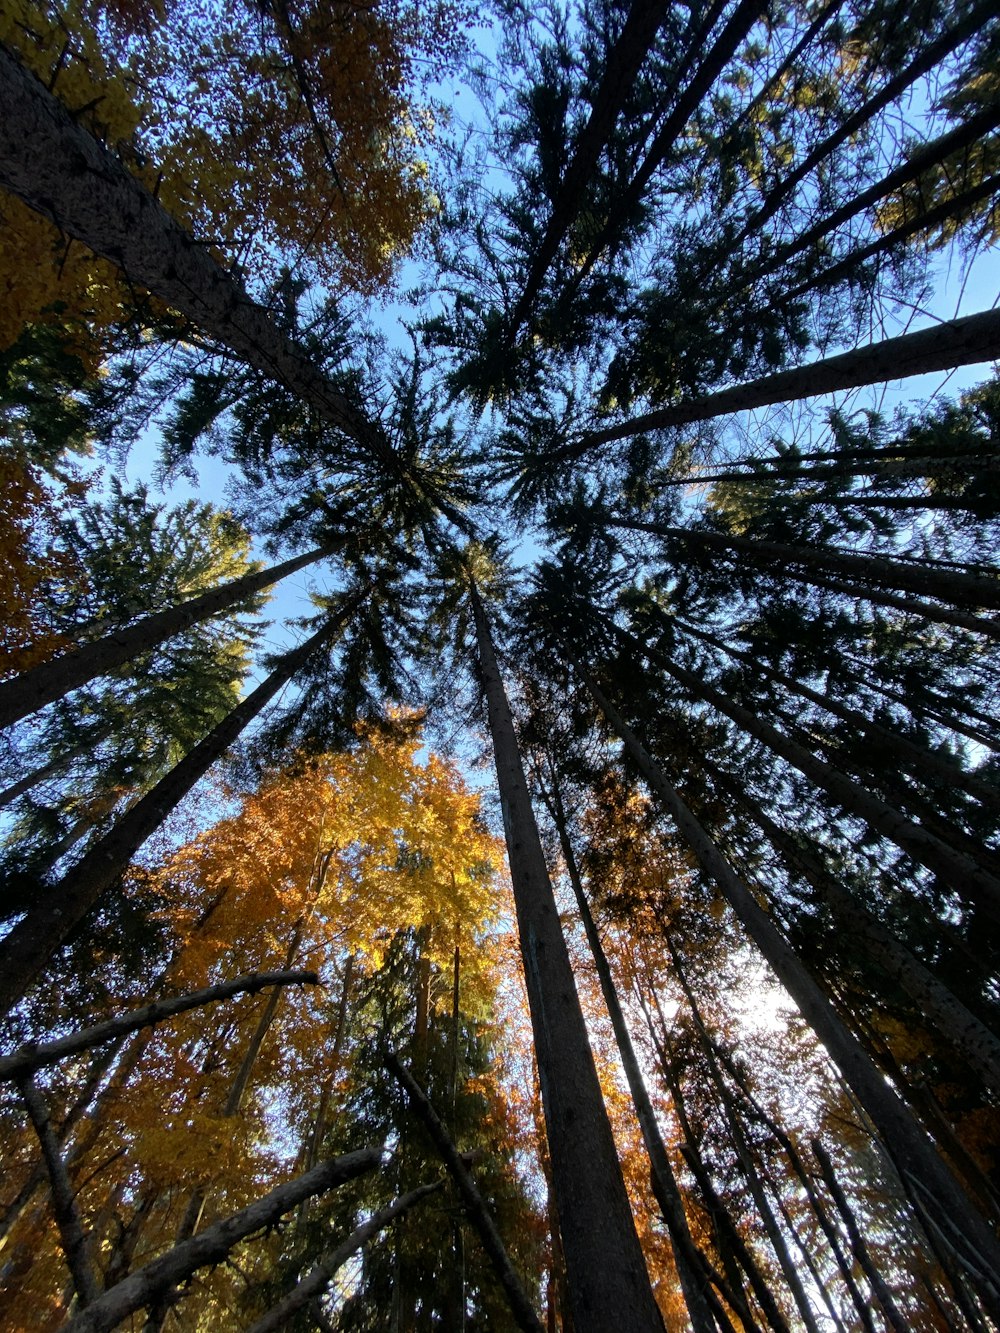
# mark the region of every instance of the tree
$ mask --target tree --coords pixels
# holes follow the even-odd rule
[[[491,1048],[464,1000],[490,936],[455,939],[449,905],[481,887],[431,834],[452,822],[442,790],[408,805],[387,765],[373,765],[348,841],[335,852],[349,867],[318,1069],[309,1059],[313,1030],[289,994],[142,1047],[140,1040],[37,1081],[77,1146],[105,1131],[112,1087],[155,1049],[170,1095],[220,1157],[118,1127],[93,1189],[110,1290],[143,1286],[153,1328],[166,1316],[203,1208],[242,1207],[240,1168],[253,1160],[264,1187],[284,1170],[252,1092],[281,1101],[268,1059],[289,1064],[287,1123],[306,1163],[387,1137],[400,1146],[392,1170],[300,1211],[294,1231],[260,1243],[260,1283],[217,1268],[184,1317],[220,1325],[225,1304],[259,1320],[329,1252],[370,1220],[401,1204],[341,1288],[306,1288],[295,1318],[418,1329],[508,1318],[499,1292],[449,1189],[402,1210],[437,1158],[384,1067],[396,1050],[462,1152],[499,1127],[477,1188],[515,1265],[538,1273],[538,1216],[499,1162],[526,1153],[525,1104],[543,1107],[549,1270],[578,1331],[661,1320],[684,1321],[674,1282],[702,1329],[758,1328],[853,1320],[980,1330],[998,1318],[995,1073],[997,929],[995,402],[992,388],[886,417],[861,389],[988,360],[997,350],[997,316],[987,310],[911,331],[899,312],[926,309],[935,267],[994,238],[997,20],[987,1],[764,6],[757,3],[498,5],[496,60],[467,74],[489,113],[434,162],[440,205],[402,352],[347,286],[377,287],[433,205],[414,172],[416,61],[440,54],[441,9],[419,30],[408,8],[227,7],[209,17],[181,0],[161,12],[125,6],[12,15],[0,34],[0,182],[20,257],[40,259],[61,227],[60,262],[35,263],[39,290],[19,294],[4,361],[12,436],[30,466],[58,474],[62,423],[69,448],[153,425],[174,468],[207,451],[227,460],[247,530],[293,560],[341,539],[345,575],[317,595],[321,618],[248,697],[187,742],[134,805],[109,778],[77,822],[37,841],[53,866],[96,829],[85,852],[0,942],[16,1039],[51,1036],[70,1009],[81,1027],[116,987],[139,1003],[134,974],[177,982],[184,966],[225,967],[217,933],[225,922],[237,970],[297,962],[321,925],[328,864],[309,807],[290,799],[273,844],[298,856],[281,911],[235,915],[239,874],[269,901],[236,842],[300,777],[319,811],[317,758],[350,741],[357,718],[398,737],[402,704],[456,735],[485,717],[497,774],[540,1085],[520,1106],[485,1073]],[[145,863],[130,872],[150,896],[115,892],[133,859],[216,761],[260,800],[156,880]],[[54,617],[79,649],[165,611],[155,652],[170,654],[185,615],[234,595],[222,570],[188,593],[137,606],[125,571],[139,528],[109,558],[106,605]],[[759,964],[757,949],[797,1010],[798,1096],[775,1061],[750,1070],[722,971]],[[6,790],[12,810],[73,783],[93,680],[49,705],[38,745],[21,722]],[[15,1107],[4,1122],[21,1171],[10,1217],[39,1219],[30,1130]],[[50,1142],[53,1196],[82,1302],[91,1292],[69,1196]],[[629,1077],[620,1080],[568,896],[571,879]],[[562,841],[543,843],[531,799],[544,792]],[[371,864],[357,823],[376,816],[389,831]],[[189,907],[191,952],[168,917],[179,889]],[[648,1194],[636,1109],[657,1168],[655,1205]],[[52,987],[82,957],[95,959],[65,997]],[[346,49],[371,79],[346,81],[335,57]],[[40,1250],[35,1273],[63,1271],[55,1243]],[[253,843],[265,878],[277,870],[268,843]],[[10,1267],[20,1281],[32,1256],[26,1242]],[[174,1274],[153,1290],[147,1260]]]

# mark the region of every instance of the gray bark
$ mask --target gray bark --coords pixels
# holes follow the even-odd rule
[[[623,1325],[633,1333],[662,1333],[662,1321],[652,1293],[635,1230],[532,808],[510,710],[496,660],[485,614],[475,583],[470,583],[481,674],[485,686],[542,1095],[554,1185],[576,1333],[603,1333]]]
[[[553,777],[550,794],[543,792],[543,800],[551,797],[550,810],[560,842],[563,856],[598,975],[650,1164],[652,1189],[669,1233],[679,1279],[694,1333],[713,1333],[715,1324],[708,1302],[702,1257],[691,1236],[681,1194],[661,1135],[658,1122],[644,1081],[605,952],[585,892],[570,839],[564,810],[557,784]]]
[[[621,518],[611,515],[604,521],[607,526],[642,531],[674,538],[690,545],[744,555],[770,569],[776,564],[784,571],[787,566],[815,569],[856,581],[855,596],[865,597],[869,586],[877,590],[887,587],[925,597],[933,597],[956,606],[970,608],[1000,608],[1000,577],[966,573],[945,568],[905,562],[878,555],[860,555],[827,546],[794,545],[725,533],[697,530]]]
[[[74,121],[70,112],[4,48],[0,48],[0,184],[64,231],[119,267],[129,281],[152,292],[250,365],[309,403],[326,422],[357,440],[368,452],[385,459],[391,452],[380,431],[341,392],[334,388],[296,345],[280,331],[269,312],[251,299],[237,279],[213,260],[206,245],[192,238],[110,151]]]
[[[823,790],[847,811],[863,820],[872,828],[954,887],[959,894],[980,903],[992,916],[1000,917],[1000,881],[979,866],[970,856],[947,845],[939,838],[866,790],[824,760],[820,759],[707,684],[701,678],[656,654],[655,661],[697,696],[712,705],[752,736],[784,759]]]
[[[79,1305],[84,1308],[98,1298],[99,1291],[89,1252],[88,1240],[77,1209],[74,1195],[50,1120],[45,1100],[35,1085],[29,1072],[19,1076],[19,1090],[40,1144],[51,1187],[52,1204],[62,1247],[71,1276]]]
[[[653,411],[602,430],[587,433],[560,451],[558,457],[577,458],[605,443],[646,432],[867,385],[899,380],[926,373],[992,361],[1000,355],[1000,310],[989,310],[860,348],[683,403]]]
[[[97,677],[108,674],[124,664],[149,651],[168,638],[219,613],[331,553],[333,547],[325,546],[290,559],[272,568],[246,574],[220,587],[212,589],[179,604],[156,612],[130,625],[113,630],[98,641],[87,643],[65,654],[40,664],[12,680],[0,683],[0,727],[7,727]]]

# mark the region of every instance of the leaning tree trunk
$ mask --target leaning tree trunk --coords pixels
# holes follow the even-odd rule
[[[653,430],[711,419],[743,411],[961,366],[988,362],[1000,355],[1000,311],[989,310],[861,348],[673,406],[662,408],[610,427],[584,435],[557,452],[558,459],[580,457],[603,444]]]
[[[380,1164],[382,1148],[364,1148],[328,1161],[287,1183],[152,1261],[103,1294],[64,1326],[63,1333],[107,1333],[138,1310],[156,1303],[177,1287],[187,1282],[199,1268],[222,1263],[240,1241],[255,1233],[273,1228],[281,1218],[293,1210],[305,1199],[335,1188],[373,1170]]]
[[[565,812],[554,775],[550,793],[543,793],[557,831],[568,876],[572,886],[600,982],[650,1164],[651,1186],[669,1233],[677,1272],[694,1333],[714,1333],[715,1323],[711,1313],[702,1257],[691,1236],[682,1198],[633,1046],[615,984],[584,889],[569,834]]]
[[[1000,880],[980,867],[972,857],[950,846],[922,826],[910,820],[824,760],[819,758],[710,686],[699,676],[657,654],[649,654],[651,659],[698,697],[728,717],[748,734],[785,760],[845,809],[951,885],[962,898],[976,902],[994,917],[1000,916]]]
[[[800,1315],[803,1324],[809,1333],[819,1333],[814,1312],[767,1197],[754,1155],[740,1120],[740,1109],[719,1068],[716,1043],[708,1031],[671,935],[664,927],[663,934],[678,981],[687,1000],[703,1052],[730,1131],[730,1136],[759,1217]]]
[[[391,450],[380,429],[340,392],[278,327],[269,311],[252,301],[237,279],[212,259],[208,247],[192,238],[113,154],[74,120],[72,113],[5,49],[0,47],[0,185],[120,269],[128,281],[153,293],[238,357],[313,406],[322,420],[352,437],[374,456],[391,460]]]
[[[494,652],[486,615],[474,582],[470,581],[470,595],[475,622],[480,669],[486,695],[504,823],[555,1190],[576,1333],[604,1333],[622,1325],[637,1333],[662,1333],[662,1321],[653,1297],[634,1225],[533,812],[510,711]]]
[[[273,672],[205,737],[76,864],[53,890],[50,899],[33,908],[0,943],[0,1012],[7,1013],[21,998],[69,935],[124,872],[132,856],[266,705],[296,673],[298,669],[335,636],[369,591],[363,588],[304,643],[284,656]]]
[[[901,761],[918,770],[921,777],[940,780],[967,792],[989,808],[1000,811],[1000,789],[976,778],[975,774],[967,772],[956,759],[942,755],[914,742],[827,694],[822,694],[794,678],[758,662],[748,654],[731,646],[712,634],[676,619],[684,634],[694,637],[719,649],[765,679],[814,704],[843,722],[858,735],[871,737],[897,754]]]
[[[328,555],[336,548],[326,545],[264,570],[248,573],[224,585],[209,590],[178,605],[155,612],[130,625],[112,630],[99,640],[87,643],[61,656],[51,659],[0,685],[0,727],[7,727],[96,678],[108,674],[124,664],[152,650],[167,639],[204,620],[217,615],[260,591]],[[0,804],[10,799],[5,792]]]
[[[716,882],[729,904],[871,1118],[894,1164],[935,1207],[948,1231],[947,1241],[977,1281],[981,1297],[995,1318],[1000,1315],[1000,1291],[995,1274],[1000,1273],[1000,1243],[975,1206],[856,1039],[839,1018],[823,991],[676,791],[601,690],[589,677],[584,677],[589,692],[646,783],[657,796],[705,872]]]
[[[669,12],[658,0],[637,0],[630,6],[619,39],[609,48],[602,77],[591,102],[591,114],[579,134],[571,158],[562,171],[557,197],[553,200],[551,215],[536,247],[529,273],[508,324],[508,337],[513,341],[529,313],[560,244],[578,212],[588,184],[641,66]]]
[[[911,563],[878,555],[861,555],[824,545],[791,544],[721,532],[693,529],[609,515],[603,522],[608,526],[651,533],[676,539],[686,544],[746,556],[772,573],[777,566],[785,573],[788,566],[817,571],[851,580],[857,597],[862,598],[886,588],[892,588],[921,597],[933,597],[958,607],[1000,609],[1000,577],[968,573],[923,563]]]
[[[980,1079],[1000,1090],[1000,1040],[950,989],[809,852],[801,846],[731,779],[713,765],[710,770],[728,796],[758,825],[790,870],[802,876],[845,928],[861,950],[897,984],[945,1038],[964,1057]]]

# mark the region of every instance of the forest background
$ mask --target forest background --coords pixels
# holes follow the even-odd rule
[[[462,4],[4,3],[0,11],[0,371],[3,377],[3,871],[2,1242],[3,1327],[454,1329],[990,1329],[1000,1321],[997,1132],[997,516],[1000,318],[995,309],[999,22],[987,3],[497,5],[487,41]],[[157,498],[155,489],[208,462],[226,480],[225,503]],[[80,460],[150,458],[148,479],[99,487]]]

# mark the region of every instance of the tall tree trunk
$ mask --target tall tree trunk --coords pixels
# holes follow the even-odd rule
[[[80,746],[64,752],[57,757],[39,766],[13,783],[0,793],[0,809],[6,808],[22,795],[61,771],[76,759],[88,752],[89,747]]]
[[[252,301],[236,278],[212,259],[208,247],[192,238],[125,167],[120,160],[75,121],[70,111],[4,48],[0,52],[0,184],[67,233],[118,267],[130,282],[153,293],[247,363],[309,403],[324,421],[355,439],[371,454],[391,463],[393,454],[381,431],[310,362],[300,348],[281,332],[269,311]]]
[[[1000,1089],[1000,1039],[975,1015],[833,875],[826,871],[816,857],[776,824],[739,784],[712,765],[711,771],[728,797],[737,803],[762,830],[791,871],[801,874],[846,930],[859,949],[888,974],[948,1041],[959,1051],[982,1081]]]
[[[613,242],[623,220],[634,215],[653,176],[675,148],[678,138],[738,49],[767,10],[762,0],[740,0],[715,43],[703,55],[690,80],[681,90],[663,123],[654,136],[638,168],[614,201],[607,220],[592,245],[584,262],[570,280],[569,293],[575,294],[607,246]],[[701,36],[706,40],[709,33],[703,32]],[[675,86],[682,88],[679,79]]]
[[[670,9],[654,0],[633,0],[619,38],[608,50],[601,81],[593,96],[590,117],[580,132],[571,158],[562,172],[557,195],[552,204],[551,216],[535,249],[530,269],[508,325],[508,337],[513,342],[521,326],[527,318],[561,242],[579,210],[584,193],[640,68]]]
[[[991,3],[981,3],[972,6],[960,20],[930,43],[894,76],[812,148],[797,166],[782,175],[779,183],[770,193],[761,206],[750,214],[734,245],[739,245],[753,232],[757,232],[773,218],[798,186],[837,149],[848,141],[865,125],[976,33],[993,15]]]
[[[350,597],[334,615],[304,643],[284,656],[266,680],[238,705],[166,775],[70,870],[46,901],[34,907],[0,943],[0,1013],[6,1014],[21,998],[68,936],[119,878],[137,849],[163,822],[196,783],[298,670],[337,634],[369,592],[366,588]]]
[[[179,604],[156,612],[130,625],[113,630],[97,641],[87,643],[65,654],[42,663],[12,680],[0,683],[0,727],[7,727],[97,677],[107,675],[119,667],[152,650],[167,639],[200,622],[224,611],[262,590],[332,553],[337,546],[328,544],[267,569],[249,573]],[[5,792],[0,804],[9,799]]]
[[[322,1257],[304,1278],[280,1301],[248,1329],[246,1333],[277,1333],[288,1328],[292,1319],[316,1297],[321,1297],[338,1270],[348,1259],[388,1225],[430,1194],[440,1190],[443,1182],[434,1182],[419,1187],[398,1198],[390,1205],[376,1213],[363,1223],[332,1251]]]
[[[379,1167],[382,1148],[365,1148],[325,1162],[311,1171],[277,1187],[268,1194],[150,1262],[100,1297],[64,1326],[64,1333],[107,1333],[138,1310],[156,1304],[178,1286],[186,1282],[200,1267],[221,1263],[239,1242],[248,1236],[271,1227],[306,1198],[335,1188]]]
[[[813,1139],[811,1147],[820,1167],[821,1173],[845,1224],[853,1253],[868,1280],[889,1324],[896,1333],[909,1333],[909,1325],[899,1310],[886,1283],[872,1257],[864,1240],[861,1228],[838,1180],[831,1161],[819,1139]]]
[[[725,696],[698,676],[668,659],[647,649],[649,658],[694,694],[728,717],[747,733],[785,760],[843,807],[948,883],[965,899],[978,903],[992,916],[1000,918],[1000,880],[980,867],[967,853],[953,848],[922,826],[913,822],[835,768]]]
[[[988,362],[1000,356],[1000,311],[989,310],[828,358],[683,403],[653,411],[599,431],[589,432],[553,454],[555,459],[577,458],[608,442],[667,427],[693,423],[748,410],[932,372]]]
[[[450,1174],[505,1294],[515,1323],[525,1333],[543,1333],[542,1326],[528,1298],[521,1281],[510,1260],[493,1218],[450,1136],[424,1090],[391,1052],[385,1058],[386,1066],[405,1090],[412,1107],[422,1122]]]
[[[650,1164],[652,1190],[669,1233],[677,1272],[694,1333],[714,1333],[715,1323],[709,1305],[703,1262],[690,1234],[682,1198],[636,1056],[607,958],[585,893],[569,834],[565,810],[554,774],[548,791],[543,793],[558,834],[563,857],[598,975]]]
[[[646,783],[657,796],[707,875],[717,883],[729,904],[867,1112],[897,1166],[931,1202],[949,1226],[949,1243],[970,1271],[977,1275],[981,1297],[995,1318],[1000,1314],[1000,1294],[995,1275],[1000,1272],[1000,1243],[975,1206],[918,1127],[906,1107],[873,1064],[856,1037],[845,1027],[824,993],[676,791],[596,684],[585,676],[587,688]]]
[[[574,1325],[577,1333],[604,1333],[623,1324],[636,1333],[662,1333],[662,1320],[654,1300],[632,1218],[533,812],[509,707],[497,665],[485,612],[475,583],[470,579],[470,595],[475,622],[480,670],[486,694],[547,1131],[557,1205],[569,1279]]]
[[[744,1285],[744,1274],[763,1303],[761,1307],[770,1324],[783,1327],[783,1318],[754,1259],[726,1207],[712,1185],[711,1176],[701,1156],[694,1131],[687,1114],[685,1099],[670,1047],[667,1027],[655,989],[649,984],[660,1025],[658,1034],[650,1009],[637,985],[637,996],[644,1015],[662,1079],[670,1095],[681,1132],[681,1153],[698,1186],[715,1238],[716,1247],[724,1271],[725,1277],[712,1270],[711,1279],[720,1296],[737,1316],[746,1333],[761,1333],[759,1325],[750,1307]]]
[[[772,571],[777,564],[784,572],[789,565],[849,578],[858,598],[867,597],[869,589],[893,588],[922,597],[933,597],[959,607],[1000,608],[1000,577],[967,573],[925,563],[907,562],[878,555],[860,555],[829,546],[784,543],[726,533],[694,529],[616,517],[612,515],[602,520],[607,526],[641,531],[676,539],[687,545],[743,555]]]
[[[670,934],[664,929],[664,936],[677,978],[690,1008],[694,1023],[730,1132],[731,1139],[760,1219],[804,1325],[809,1333],[819,1333],[814,1313],[766,1195],[752,1151],[740,1120],[739,1108],[719,1068],[716,1044],[706,1028],[697,1002]]]
[[[813,246],[821,239],[883,198],[915,180],[925,171],[945,161],[950,155],[970,146],[996,129],[1000,118],[996,104],[985,107],[933,140],[917,147],[905,161],[877,182],[852,197],[848,202],[807,229],[788,244],[779,248],[773,256],[749,275],[748,281],[755,281],[779,271],[785,263]]]
[[[760,676],[811,702],[846,724],[856,735],[869,736],[896,753],[902,761],[910,764],[922,778],[925,774],[967,791],[987,807],[1000,811],[1000,789],[982,781],[963,769],[957,759],[942,755],[916,743],[844,704],[829,694],[822,694],[798,680],[759,662],[746,653],[729,645],[711,633],[675,618],[675,622],[685,634],[716,647]]]

